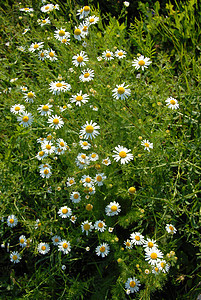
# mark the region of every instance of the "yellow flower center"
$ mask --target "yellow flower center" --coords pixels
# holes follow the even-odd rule
[[[67,39],[62,39],[62,43],[66,43],[67,41]]]
[[[84,26],[82,30],[85,32],[89,29],[88,28],[87,26]]]
[[[25,11],[28,11],[30,9],[28,8],[24,8]]]
[[[135,281],[130,281],[129,285],[130,285],[131,288],[134,288],[136,285]]]
[[[104,226],[102,222],[99,222],[98,225],[99,228],[103,228],[103,226]]]
[[[68,107],[64,105],[63,108],[64,109],[66,109]]]
[[[79,197],[79,195],[77,194],[75,194],[73,195],[74,199],[78,199]]]
[[[40,45],[36,44],[32,47],[35,49],[39,48],[39,46]]]
[[[156,267],[154,269],[157,273],[159,269],[160,268]]]
[[[154,260],[157,259],[157,255],[158,257],[157,253],[153,253],[155,252],[151,253],[150,257],[152,257],[150,258]]]
[[[108,160],[104,160],[102,161],[106,164],[108,164]]]
[[[60,30],[59,32],[59,36],[64,36],[65,35],[65,31],[64,30]]]
[[[135,240],[138,241],[140,240],[140,236],[135,236]]]
[[[86,205],[86,210],[89,211],[91,211],[93,209],[93,205],[89,204]]]
[[[148,143],[144,143],[144,146],[149,148],[149,144]]]
[[[94,153],[90,156],[93,158],[97,157],[96,156],[96,154]]]
[[[85,153],[84,155],[83,153],[81,156],[82,159],[85,159],[86,157]]]
[[[126,246],[129,247],[131,246],[130,242],[126,242]]]
[[[118,55],[121,56],[123,55],[123,52],[118,52]]]
[[[60,146],[63,147],[64,147],[65,143],[64,145],[64,142],[60,142]]]
[[[42,20],[42,23],[45,24],[46,22],[46,20]]]
[[[100,247],[100,252],[103,252],[101,253],[105,252],[105,247],[103,246]]]
[[[54,124],[57,125],[59,124],[59,119],[55,118],[53,121]]]
[[[96,20],[94,18],[90,18],[89,22],[92,23]]]
[[[29,118],[28,116],[25,116],[22,118],[23,122],[28,122]]]
[[[58,238],[55,238],[55,239],[56,244],[59,240]]]
[[[51,134],[50,136],[49,134],[47,137],[47,140],[51,140],[52,138]]]
[[[91,192],[93,191],[93,188],[91,187],[89,187],[88,191]]]
[[[85,13],[86,12],[90,11],[90,7],[89,6],[85,6],[84,9]]]
[[[69,209],[65,208],[63,210],[62,208],[62,213],[65,214],[69,211],[67,210]]]
[[[63,248],[66,249],[68,248],[68,244],[67,243],[63,243]]]
[[[31,92],[30,92],[27,94],[28,98],[33,98],[34,96],[35,95]]]
[[[165,267],[165,263],[163,262],[160,264],[163,269]]]
[[[170,103],[173,105],[177,104],[176,103],[176,101],[172,99],[171,101],[170,99]]]
[[[127,155],[125,151],[121,151],[120,150],[119,155],[121,158],[125,158]]]
[[[56,87],[62,87],[64,85],[62,83],[58,82],[57,84],[56,82]]]
[[[137,63],[141,66],[144,66],[145,64],[146,63],[142,60],[141,60]]]
[[[49,170],[47,169],[46,170],[45,168],[44,173],[46,176],[49,172]]]
[[[129,193],[132,194],[134,194],[136,192],[136,188],[134,187],[130,187],[129,189]]]
[[[12,258],[13,260],[17,260],[18,256],[17,258],[17,255],[13,255]]]
[[[72,216],[71,219],[72,220],[74,221],[76,219],[75,216]]]
[[[9,221],[12,225],[14,223],[14,219],[11,218]]]
[[[46,250],[46,246],[43,245],[41,248],[43,251]]]
[[[54,57],[54,53],[52,52],[50,52],[49,55],[50,57]]]
[[[75,181],[71,179],[69,182],[71,184],[75,183],[73,182]]]
[[[116,205],[112,205],[111,208],[112,213],[113,212],[117,211],[117,206]]]
[[[87,146],[88,145],[88,141],[87,143],[86,141],[82,143],[83,146]]]
[[[148,247],[151,248],[155,245],[151,242],[148,242]]]
[[[97,181],[101,182],[102,180],[102,178],[99,174],[96,178]]]
[[[84,230],[86,230],[86,231],[90,229],[90,225],[87,223],[88,224],[84,224]]]
[[[50,108],[46,105],[45,104],[42,108],[43,111],[47,112],[49,109]]]
[[[18,107],[17,105],[15,108],[15,111],[19,111],[20,109],[19,105]]]
[[[88,78],[90,75],[88,72],[84,74],[84,78]]]
[[[47,6],[46,5],[45,10],[48,10],[49,8],[49,6]]]
[[[83,97],[82,96],[78,96],[77,95],[76,100],[79,101],[83,100]]]
[[[47,144],[46,147],[47,150],[50,150],[51,149],[51,145]]]
[[[125,91],[126,90],[122,87],[119,87],[118,90],[118,94],[120,94],[120,95],[124,93]]]
[[[85,180],[85,182],[90,183],[91,182],[91,178],[87,177]]]
[[[39,56],[44,57],[44,53],[43,52],[39,54],[41,55]]]
[[[82,56],[78,56],[77,60],[80,64],[83,60],[83,57]]]
[[[172,232],[174,230],[173,226],[169,226],[169,228]]]
[[[75,29],[74,34],[75,35],[80,35],[81,34],[81,30],[79,29]]]
[[[111,57],[111,54],[110,53],[106,53],[106,57],[109,57],[107,58]]]
[[[20,243],[23,244],[24,243],[24,239],[20,239]]]
[[[94,131],[94,127],[90,125],[87,125],[85,129],[86,133],[92,133]]]
[[[41,157],[44,155],[44,151],[40,151],[39,154],[40,158]]]

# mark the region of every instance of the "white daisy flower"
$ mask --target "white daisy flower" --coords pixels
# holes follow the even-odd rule
[[[132,278],[128,278],[125,284],[125,288],[129,290],[130,290],[131,293],[138,292],[139,290],[140,285],[141,287],[140,281],[138,280],[134,277]]]
[[[49,84],[50,86],[49,90],[55,95],[58,94],[60,94],[60,92],[66,92],[70,90],[71,89],[71,85],[63,81],[55,81],[57,82],[52,82]]]
[[[25,47],[21,46],[17,47],[18,50],[22,52],[23,52],[27,49]]]
[[[130,3],[127,1],[125,1],[123,2],[126,7],[129,7]]]
[[[131,91],[128,87],[128,85],[126,86],[123,85],[126,83],[124,83],[120,85],[116,85],[116,87],[113,91],[112,89],[113,95],[113,97],[118,100],[120,97],[122,101],[123,100],[127,98],[131,95]]]
[[[144,150],[146,150],[150,151],[150,149],[153,149],[153,143],[151,143],[147,140],[143,140],[141,143],[141,145],[145,147]]]
[[[79,29],[81,30],[81,37],[84,38],[88,35],[88,31],[89,25],[87,22],[84,22],[79,25]]]
[[[34,228],[36,229],[40,228],[41,224],[40,219],[38,219],[35,221],[35,225]]]
[[[117,154],[113,155],[112,156],[117,163],[120,159],[120,163],[123,164],[127,163],[132,160],[133,160],[133,154],[128,153],[132,150],[125,148],[127,147],[125,147],[118,145],[118,146],[114,148],[116,149],[112,151]]]
[[[52,4],[48,4],[43,6],[42,5],[41,10],[42,12],[46,12],[53,11],[54,7],[54,5]]]
[[[158,262],[156,266],[157,267],[158,267],[160,271],[164,273],[168,273],[169,269],[170,269],[170,265],[164,260],[158,260]]]
[[[88,187],[88,188],[86,192],[90,195],[91,195],[95,194],[96,190],[95,192],[95,188],[93,184],[92,186]]]
[[[71,201],[74,203],[79,203],[81,201],[81,197],[79,192],[72,192],[70,196]]]
[[[165,228],[167,232],[171,234],[175,234],[177,230],[172,224],[167,224]]]
[[[106,165],[107,166],[111,164],[111,161],[108,156],[107,158],[102,160],[102,164]]]
[[[60,8],[59,9],[59,4],[55,4],[57,5],[53,5],[55,6],[53,7],[55,10],[59,10]]]
[[[32,114],[25,111],[23,111],[20,116],[17,117],[17,121],[19,122],[19,125],[23,125],[23,127],[27,127],[32,124],[33,120]]]
[[[106,60],[110,60],[114,59],[114,56],[112,52],[108,50],[107,50],[102,53],[102,57]]]
[[[80,140],[79,143],[82,149],[86,150],[90,149],[91,145],[89,142]]]
[[[99,173],[98,175],[97,173],[94,179],[94,183],[98,185],[98,186],[102,186],[103,185],[103,181],[108,177],[104,176],[104,173]]]
[[[83,184],[83,186],[87,187],[91,187],[93,185],[94,181],[89,175],[83,175],[81,179],[81,181]]]
[[[21,258],[20,254],[16,251],[13,251],[10,255],[10,261],[14,263],[19,263]]]
[[[39,167],[40,170],[43,170],[47,168],[51,169],[52,168],[49,164],[45,163],[46,164],[41,164]]]
[[[119,50],[117,49],[114,54],[115,56],[116,57],[120,59],[124,58],[125,57],[126,57],[127,52],[123,50]]]
[[[65,105],[61,106],[59,106],[60,111],[63,112],[67,109],[67,106]]]
[[[28,50],[33,53],[34,52],[37,50],[37,51],[43,48],[43,46],[44,42],[40,42],[38,43],[32,43],[29,49]]]
[[[10,82],[12,83],[18,80],[18,78],[14,78],[10,79]]]
[[[19,238],[19,245],[23,248],[27,246],[27,240],[25,236],[23,235],[22,234]]]
[[[146,251],[153,248],[157,248],[158,246],[156,243],[156,241],[149,238],[145,239],[144,240],[143,248],[144,246],[145,250]]]
[[[70,219],[72,223],[75,223],[77,218],[77,217],[73,215],[73,217],[72,215]]]
[[[41,150],[41,152],[40,150],[36,156],[37,159],[40,160],[41,160],[48,156],[48,154]]]
[[[61,138],[60,138],[56,140],[56,142],[58,146],[59,147],[63,150],[66,151],[68,147],[67,143]]]
[[[152,271],[152,273],[156,275],[160,274],[160,272],[159,267],[155,266],[153,266]]]
[[[25,35],[30,29],[31,28],[28,28],[24,29],[24,30],[22,34]]]
[[[91,107],[93,111],[98,111],[98,107],[93,105],[90,105],[90,109]]]
[[[145,251],[145,262],[146,260],[149,264],[154,265],[156,265],[158,260],[158,259],[162,259],[163,257],[163,253],[159,250],[156,248],[152,248],[150,249]]]
[[[85,169],[89,164],[89,159],[88,162],[80,161],[77,159],[76,158],[76,162],[75,160],[77,167],[78,165],[79,169]]]
[[[84,18],[86,18],[90,12],[90,7],[88,6],[84,6],[83,9],[83,14]]]
[[[80,19],[84,18],[84,9],[82,8],[78,10],[77,9],[77,14],[75,15],[79,16],[79,20]]]
[[[40,20],[40,24],[42,28],[44,25],[51,24],[51,21],[49,20],[49,16],[48,18]]]
[[[125,245],[127,249],[132,249],[133,248],[133,244],[131,240],[127,239],[124,243],[124,245]]]
[[[82,129],[80,131],[80,136],[81,134],[84,138],[89,139],[87,138],[93,139],[91,138],[95,137],[100,133],[96,130],[101,128],[100,127],[100,126],[96,124],[98,123],[93,123],[92,119],[89,124],[88,120],[83,126],[81,126]]]
[[[99,61],[102,61],[103,59],[103,58],[99,56],[100,57],[97,57],[98,62]]]
[[[74,56],[73,55],[72,61],[73,65],[77,66],[75,67],[82,66],[86,65],[86,61],[88,61],[89,60],[87,56],[84,51],[81,51],[80,54],[78,54]]]
[[[43,178],[49,178],[52,174],[51,170],[49,169],[51,168],[46,168],[44,169],[40,169],[40,176]]]
[[[78,93],[76,94],[78,95],[72,95],[72,97],[70,99],[71,103],[75,103],[76,105],[81,106],[83,104],[87,103],[89,98],[90,97],[86,94],[82,94],[82,90]]]
[[[87,23],[88,21],[90,25],[95,24],[99,21],[99,17],[97,17],[94,15],[89,17],[86,19]]]
[[[110,248],[108,244],[107,243],[103,243],[101,244],[98,246],[97,246],[95,250],[97,255],[102,257],[103,258],[107,256],[110,251]]]
[[[38,56],[39,60],[44,61],[46,59],[47,55],[47,50],[42,50],[38,52]]]
[[[51,115],[53,116],[50,116],[47,122],[48,124],[49,122],[49,126],[55,128],[53,129],[58,129],[62,127],[63,127],[64,123],[61,117],[56,115]]]
[[[65,240],[61,240],[63,241],[59,242],[58,247],[58,251],[62,251],[64,255],[65,254],[68,254],[71,250],[70,242]]]
[[[17,104],[13,105],[10,109],[11,112],[15,114],[19,114],[23,112],[25,110],[25,106],[20,104]]]
[[[73,186],[71,185],[76,184],[74,177],[69,177],[68,176],[67,181],[66,183],[67,187]]]
[[[82,36],[81,35],[82,31],[79,27],[75,27],[74,34],[74,38],[78,40],[79,41],[81,41]]]
[[[67,218],[71,216],[72,215],[72,211],[71,208],[70,208],[66,206],[62,207],[61,207],[58,212],[59,216],[63,218]]]
[[[50,155],[54,153],[55,149],[55,147],[51,141],[44,141],[41,145],[42,150],[47,154]]]
[[[7,225],[12,228],[13,227],[15,227],[17,225],[18,221],[17,217],[14,215],[10,215],[9,217],[8,215],[7,221]]]
[[[50,247],[49,244],[41,242],[42,243],[39,243],[37,248],[39,253],[44,255],[48,253],[50,251]]]
[[[178,109],[179,107],[178,101],[174,98],[173,97],[169,97],[165,102],[167,102],[167,104],[165,104],[169,107],[168,108],[174,109]]]
[[[44,116],[49,115],[52,113],[51,107],[53,106],[48,103],[44,105],[40,105],[37,109],[40,113],[42,115],[46,115]]]
[[[82,232],[85,232],[86,234],[87,236],[89,232],[91,232],[94,227],[93,226],[91,221],[90,223],[87,219],[87,221],[82,222],[81,226]]]
[[[70,35],[71,34],[64,29],[62,28],[58,29],[55,31],[54,37],[58,40],[62,42],[63,39],[67,39],[69,42]]]
[[[34,11],[33,8],[25,7],[27,8],[23,8],[19,9],[20,11],[30,13]]]
[[[51,50],[47,50],[46,55],[46,59],[47,57],[50,61],[54,61],[58,60],[57,56],[55,52],[55,50],[54,52],[51,48]]]
[[[20,88],[23,93],[28,91],[28,88],[25,86],[21,86]]]
[[[36,96],[34,92],[31,91],[26,94],[25,95],[23,98],[24,98],[26,102],[32,103],[35,101],[33,100]]]
[[[99,220],[95,222],[94,227],[95,229],[101,232],[104,232],[106,229],[107,225],[105,224],[106,223],[100,220]]]
[[[77,160],[81,162],[83,162],[87,164],[89,164],[89,159],[87,155],[83,153],[79,153],[77,157]]]
[[[99,158],[98,154],[94,153],[91,153],[89,156],[90,161],[97,161]]]
[[[144,236],[138,232],[135,232],[131,234],[130,237],[132,241],[133,244],[136,245],[143,245],[144,243]]]
[[[52,239],[53,245],[57,246],[61,241],[61,237],[57,235],[53,236]]]
[[[145,67],[146,68],[148,68],[148,66],[152,63],[149,58],[145,57],[141,55],[141,56],[136,59],[132,62],[132,66],[134,66],[137,71],[140,67],[141,67],[144,72]]]
[[[114,201],[115,202],[111,202],[106,206],[105,211],[107,216],[113,216],[118,215],[121,210],[119,203]]]

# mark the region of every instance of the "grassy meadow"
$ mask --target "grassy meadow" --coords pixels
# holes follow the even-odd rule
[[[201,292],[201,246],[200,237],[201,207],[200,203],[201,195],[200,99],[201,91],[201,32],[200,28],[201,10],[197,0],[166,2],[162,10],[159,1],[138,2],[138,17],[131,17],[132,3],[125,1],[100,3],[68,0],[64,1],[27,1],[6,1],[2,3],[0,17],[1,22],[0,33],[1,64],[0,95],[1,124],[0,155],[1,160],[0,217],[0,299],[61,299],[122,300],[126,299],[197,300]],[[114,7],[106,13],[107,4]]]

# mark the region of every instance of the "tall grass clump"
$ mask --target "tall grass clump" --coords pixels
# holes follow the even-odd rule
[[[196,299],[201,292],[200,283],[200,129],[200,25],[199,21],[200,11],[197,1],[166,3],[166,15],[161,14],[159,2],[155,2],[152,7],[139,2],[141,18],[135,19],[130,25],[127,21],[128,3],[123,5],[118,18],[100,12],[91,1],[80,6],[74,1],[63,1],[27,1],[23,3],[4,3],[1,9],[1,76],[1,255],[0,271],[2,299],[104,299]]]

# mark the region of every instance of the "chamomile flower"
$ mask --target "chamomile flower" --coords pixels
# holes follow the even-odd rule
[[[55,61],[58,60],[57,56],[55,52],[55,50],[54,52],[51,48],[51,50],[49,50],[45,53],[47,53],[46,58],[47,58],[51,61]]]
[[[62,207],[61,207],[58,212],[59,216],[63,218],[67,218],[71,216],[72,215],[72,211],[71,208],[70,208],[66,206]]]
[[[91,145],[89,142],[80,140],[79,143],[82,149],[86,150],[90,149]]]
[[[38,56],[39,60],[44,61],[46,59],[47,55],[47,50],[42,50],[38,52]]]
[[[16,105],[13,105],[10,109],[11,112],[15,114],[19,114],[23,112],[25,109],[24,105],[18,104],[14,104]]]
[[[71,185],[76,184],[74,177],[69,177],[68,176],[67,181],[66,183],[67,187],[73,186]]]
[[[130,290],[131,293],[138,292],[139,290],[140,285],[141,287],[140,281],[138,280],[134,277],[132,278],[128,278],[125,284],[125,288],[129,290]]]
[[[109,60],[107,61],[114,59],[114,55],[111,51],[107,50],[102,53],[102,57],[106,60]]]
[[[55,32],[54,37],[58,40],[62,42],[63,39],[65,39],[69,40],[70,36],[70,33],[65,30],[66,29],[61,28],[59,30],[58,28]]]
[[[10,261],[14,263],[19,263],[21,258],[20,254],[16,251],[13,251],[10,255]]]
[[[135,232],[131,234],[130,237],[132,241],[133,244],[136,245],[143,245],[144,241],[144,236],[138,232]]]
[[[132,249],[133,247],[133,242],[131,240],[127,239],[124,243],[124,245],[125,245],[127,249]]]
[[[88,61],[89,60],[87,56],[84,51],[81,51],[80,54],[78,54],[74,56],[73,55],[72,61],[73,65],[77,66],[75,67],[82,66],[86,65],[86,61]]]
[[[37,248],[39,253],[44,255],[48,253],[50,251],[50,247],[49,244],[41,242],[42,243],[39,243]]]
[[[25,86],[21,86],[20,88],[23,93],[28,91],[28,88]]]
[[[70,242],[66,240],[61,240],[63,241],[59,242],[58,247],[58,251],[62,251],[64,253],[62,254],[67,254],[71,251],[71,247]]]
[[[170,265],[164,260],[158,260],[158,262],[156,266],[158,267],[160,271],[164,273],[168,273],[169,269],[170,269]]]
[[[70,90],[71,89],[71,85],[63,81],[54,81],[56,82],[52,82],[49,84],[50,86],[49,90],[55,95],[58,94],[60,94],[60,92],[66,92]]]
[[[144,150],[150,151],[150,149],[153,149],[153,143],[151,143],[147,140],[143,140],[141,143],[141,145],[145,147]]]
[[[98,154],[96,153],[91,153],[89,156],[90,161],[97,161],[99,158]]]
[[[97,176],[94,178],[94,183],[98,185],[98,186],[102,186],[103,185],[103,181],[108,177],[104,176],[104,173],[100,173],[95,175]]]
[[[32,124],[33,120],[32,114],[25,111],[23,111],[20,116],[17,117],[17,121],[19,122],[19,125],[23,125],[23,127],[27,127]]]
[[[101,128],[100,127],[100,126],[96,124],[98,123],[93,123],[92,119],[90,122],[90,124],[87,120],[86,122],[82,127],[81,125],[80,136],[81,134],[84,138],[88,139],[88,138],[92,139],[92,138],[97,136],[100,133],[96,130]]]
[[[81,162],[83,162],[89,164],[89,160],[88,156],[84,153],[79,153],[77,157],[77,160]]]
[[[131,91],[128,87],[128,84],[127,86],[123,86],[126,84],[124,83],[120,85],[116,85],[116,88],[112,91],[113,93],[113,97],[118,100],[120,97],[121,99],[122,100],[123,100],[127,98],[131,95]]]
[[[133,195],[134,194],[136,193],[136,188],[132,186],[128,189],[129,194]]]
[[[69,45],[70,43],[70,39],[66,38],[63,38],[61,41],[62,45],[63,44]]]
[[[179,106],[178,102],[175,98],[171,97],[169,97],[165,102],[168,104],[165,104],[169,107],[167,108],[175,109],[179,108]]]
[[[114,201],[115,202],[111,202],[106,206],[105,211],[107,216],[113,216],[118,215],[121,210],[119,203]]]
[[[107,166],[111,164],[111,161],[108,156],[107,158],[102,160],[102,164],[106,165]]]
[[[53,245],[57,246],[61,241],[61,237],[57,235],[53,236],[52,239]]]
[[[94,15],[89,17],[85,20],[90,24],[90,25],[95,24],[99,21],[99,17],[97,17]]]
[[[152,272],[152,273],[156,275],[160,274],[160,271],[158,266],[156,264],[154,267],[153,265]]]
[[[49,178],[52,174],[51,170],[49,169],[51,168],[46,167],[48,168],[40,169],[40,176],[43,178]]]
[[[10,82],[13,83],[19,79],[17,78],[14,78],[10,79]]]
[[[72,192],[70,196],[71,201],[74,203],[79,203],[81,201],[81,197],[79,192]]]
[[[93,226],[91,221],[90,223],[87,219],[87,221],[82,222],[81,226],[82,232],[85,232],[86,234],[87,236],[89,232],[91,232],[94,227]]]
[[[53,106],[48,103],[44,105],[40,105],[37,109],[40,113],[42,115],[47,116],[45,115],[50,115],[52,112],[51,107]]]
[[[146,239],[144,239],[144,242],[143,247],[145,248],[145,252],[147,250],[149,250],[153,248],[157,248],[158,246],[156,243],[156,241],[148,238]]]
[[[41,9],[42,12],[48,12],[53,10],[54,9],[54,5],[52,4],[48,4],[41,7]]]
[[[64,123],[61,117],[56,115],[51,115],[53,116],[50,116],[47,122],[48,124],[49,122],[49,126],[55,129],[59,129],[59,128],[63,127]]]
[[[88,32],[89,24],[85,22],[81,23],[79,26],[80,31],[81,29],[81,37],[84,38],[88,35]]]
[[[107,225],[105,224],[106,223],[100,220],[99,220],[95,222],[94,227],[95,229],[101,232],[104,232],[106,229]]]
[[[29,49],[28,50],[33,53],[34,52],[39,50],[43,48],[43,46],[44,42],[41,42],[37,43],[32,43]]]
[[[71,95],[73,96],[70,98],[71,103],[75,103],[76,105],[81,106],[83,104],[87,103],[89,98],[90,97],[86,94],[82,94],[82,90],[80,90],[80,92],[75,95]]]
[[[54,153],[55,149],[55,147],[51,141],[44,141],[41,145],[42,149],[46,154],[50,155]]]
[[[73,215],[73,217],[72,215],[70,219],[72,223],[75,223],[77,219],[77,217]]]
[[[83,9],[83,14],[84,18],[86,18],[90,12],[90,7],[88,6],[84,6]]]
[[[45,26],[43,25],[51,24],[51,21],[49,19],[49,17],[45,19],[41,19],[39,23],[40,23],[41,27]]]
[[[122,50],[119,50],[117,49],[114,54],[115,56],[116,57],[120,59],[124,58],[125,56],[126,58],[126,53],[127,55],[126,51]]]
[[[108,244],[107,243],[104,243],[100,244],[100,245],[96,247],[95,251],[97,255],[102,257],[103,258],[107,256],[110,251],[110,248]]]
[[[92,186],[94,182],[94,180],[88,175],[83,175],[81,179],[81,181],[83,184],[83,186],[88,187]]]
[[[24,29],[23,34],[22,32],[23,35],[27,33],[30,29],[31,28],[28,28]]]
[[[66,142],[61,138],[60,138],[56,140],[57,146],[61,148],[60,149],[64,150],[65,151],[66,151],[68,147]]]
[[[41,227],[41,224],[40,219],[38,219],[35,221],[35,225],[34,228],[37,229]]]
[[[158,261],[158,259],[162,259],[163,257],[163,253],[159,250],[156,248],[151,248],[153,249],[146,250],[145,253],[145,259],[148,263],[152,265],[156,265]]]
[[[25,236],[23,235],[22,234],[19,238],[19,244],[22,248],[26,247],[27,243],[27,240]]]
[[[90,105],[90,108],[94,111],[98,111],[98,107],[93,105]]]
[[[74,38],[80,41],[81,41],[81,36],[82,38],[81,33],[82,35],[82,30],[78,27],[75,27],[74,34]]]
[[[125,148],[127,147],[125,147],[118,145],[118,146],[114,148],[116,149],[112,151],[116,154],[112,156],[117,163],[119,160],[121,164],[123,164],[127,163],[132,160],[133,160],[133,154],[128,153],[132,150]]]
[[[79,168],[80,169],[85,169],[89,164],[89,159],[87,162],[81,161],[77,159],[76,160],[76,164]]]
[[[17,217],[14,215],[10,215],[9,217],[8,215],[7,221],[7,225],[12,228],[13,227],[15,227],[17,225],[18,221]]]
[[[24,8],[18,9],[23,12],[30,13],[34,11],[33,8],[25,7],[27,8]]]
[[[171,234],[175,234],[177,230],[172,224],[167,224],[165,228],[167,232]]]
[[[33,100],[36,96],[34,92],[31,91],[29,92],[26,94],[25,94],[23,98],[24,98],[26,102],[32,103],[35,101]]]
[[[140,68],[142,68],[143,72],[145,68],[149,68],[147,67],[152,63],[149,58],[145,57],[141,55],[141,56],[136,59],[132,62],[132,66],[134,66],[137,71]]]

